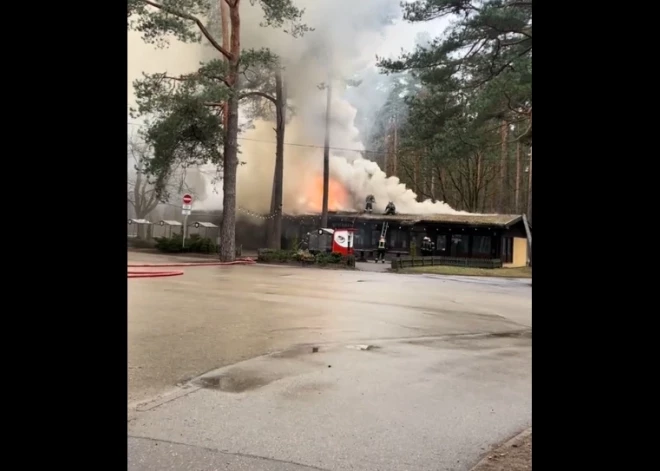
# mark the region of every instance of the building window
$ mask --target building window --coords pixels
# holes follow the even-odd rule
[[[509,237],[504,237],[502,240],[502,252],[501,257],[503,263],[513,263],[513,238]]]
[[[446,253],[447,245],[447,236],[443,234],[444,235],[439,235],[437,236],[435,249],[439,254],[443,255]]]
[[[405,234],[404,232],[398,229],[390,229],[388,232],[389,238],[388,236],[389,241],[388,248],[394,250],[401,249],[405,249],[406,245]]]
[[[354,248],[358,248],[359,249],[364,247],[364,241],[363,232],[364,231],[360,230],[354,233]]]
[[[491,236],[482,236],[474,235],[473,238],[472,256],[476,258],[491,258],[491,245],[492,241]]]
[[[371,237],[371,248],[373,248],[377,247],[381,232],[379,231],[381,230],[372,230]]]
[[[451,238],[451,257],[467,257],[469,254],[469,236],[460,234],[453,234]]]

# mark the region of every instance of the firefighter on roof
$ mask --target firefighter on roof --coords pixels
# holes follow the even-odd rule
[[[396,212],[396,208],[393,202],[391,200],[387,205],[385,209],[385,215],[394,215]]]
[[[371,194],[366,197],[365,207],[365,211],[368,213],[371,213],[373,208],[373,204],[375,203],[375,197]]]

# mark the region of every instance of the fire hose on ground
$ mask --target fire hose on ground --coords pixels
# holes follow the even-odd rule
[[[253,259],[247,258],[243,258],[230,262],[194,262],[180,263],[158,264],[150,264],[146,263],[142,264],[128,264],[128,278],[145,278],[166,277],[184,275],[184,271],[131,271],[130,268],[162,268],[185,267],[214,266],[250,265],[256,263]]]

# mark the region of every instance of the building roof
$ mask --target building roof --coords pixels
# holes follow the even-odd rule
[[[182,223],[178,221],[174,220],[162,220],[161,222],[160,220],[160,225],[177,226],[182,226]]]
[[[152,224],[151,222],[145,219],[128,219],[128,224],[138,224],[136,225],[145,224]]]
[[[343,211],[329,212],[330,217],[335,217],[354,218],[359,221],[373,220],[376,221],[389,221],[398,222],[411,225],[417,223],[437,223],[460,224],[476,226],[486,226],[509,227],[517,223],[522,221],[522,215],[518,214],[418,214],[414,215],[408,214],[396,214],[391,216],[378,213],[371,213]],[[320,218],[320,213],[309,213],[305,214],[285,214],[286,217],[291,219]],[[207,211],[208,215],[215,212]]]
[[[440,223],[493,226],[508,227],[522,220],[522,216],[513,214],[428,214],[416,215],[404,214],[386,215],[374,213],[338,212],[331,212],[328,216],[352,217],[357,220],[394,221],[412,225],[416,223]]]
[[[205,222],[197,221],[192,224],[198,227],[211,228],[217,228],[220,227],[210,222]]]

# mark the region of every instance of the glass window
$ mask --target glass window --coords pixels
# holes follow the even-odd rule
[[[402,248],[402,238],[403,234],[401,230],[395,229],[389,229],[387,238],[389,243],[388,244],[390,249],[394,249],[394,250]]]
[[[453,234],[451,238],[451,256],[456,257],[464,257],[468,256],[469,250],[469,235],[457,234]]]
[[[482,236],[475,235],[473,238],[472,254],[474,257],[485,258],[490,258],[491,254],[491,244],[492,240],[490,236]]]
[[[371,247],[369,248],[373,248],[377,247],[378,242],[380,235],[380,230],[372,230],[371,237]]]
[[[356,231],[354,234],[354,248],[362,248],[363,246],[363,236],[362,231]]]
[[[502,240],[502,253],[501,255],[503,263],[512,263],[513,259],[513,239],[510,237],[504,237]]]
[[[445,253],[447,246],[447,237],[444,233],[443,235],[438,235],[436,241],[436,246],[435,248],[438,253],[443,254]]]

